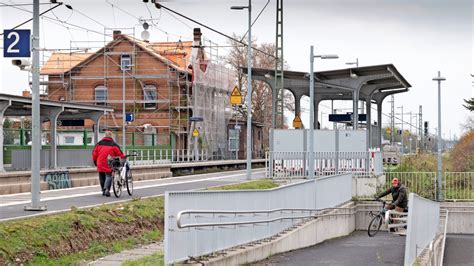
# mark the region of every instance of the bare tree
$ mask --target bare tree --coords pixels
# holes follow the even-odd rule
[[[262,123],[269,128],[271,127],[272,107],[272,92],[270,86],[264,82],[254,80],[252,83],[252,116],[254,121]],[[243,96],[246,96],[247,90],[246,75],[243,74],[241,70],[247,66],[247,47],[233,41],[229,41],[232,47],[230,52],[227,57],[229,65],[236,71],[237,83],[242,92]],[[257,45],[257,39],[252,39],[252,47],[257,47],[266,53],[266,54],[254,50],[252,54],[252,66],[256,68],[260,68],[273,70],[275,66],[275,58],[269,55],[275,54],[275,45],[272,43],[264,43]],[[284,92],[284,110],[294,111],[294,99],[290,92]],[[243,106],[239,111],[239,117],[242,118],[246,117],[247,113],[247,107],[244,102]],[[233,37],[236,39],[241,39],[241,37],[234,34]],[[285,69],[290,67],[285,63]]]

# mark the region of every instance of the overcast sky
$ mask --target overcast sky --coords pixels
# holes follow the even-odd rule
[[[461,134],[460,124],[470,115],[462,106],[464,98],[474,97],[469,74],[474,72],[473,46],[474,42],[473,0],[285,0],[284,5],[284,56],[293,71],[309,71],[309,46],[314,45],[317,53],[334,53],[339,55],[340,60],[315,60],[315,71],[345,68],[345,63],[359,58],[360,66],[393,63],[399,71],[412,85],[410,92],[397,95],[394,102],[397,107],[403,105],[405,112],[418,112],[418,106],[423,105],[424,120],[430,121],[430,132],[437,126],[437,84],[431,80],[440,71],[447,80],[442,83],[442,130],[445,137]],[[134,33],[130,28],[135,28],[135,36],[139,37],[142,30],[137,18],[154,18],[155,24],[151,29],[151,41],[162,41],[191,40],[192,28],[198,26],[191,22],[175,18],[167,12],[157,10],[150,2],[149,11],[141,0],[71,0],[65,1],[77,11],[71,11],[63,6],[47,14],[48,17],[84,27],[89,31],[45,19],[41,20],[41,46],[48,49],[67,48],[81,41],[81,46],[92,46],[103,45],[105,28],[121,27],[125,33]],[[164,5],[228,34],[243,34],[247,29],[247,11],[237,11],[228,9],[233,5],[247,5],[249,1],[241,0],[165,1]],[[28,86],[26,74],[11,66],[9,59],[3,59],[3,52],[0,67],[1,93],[19,94]],[[275,42],[275,0],[271,1],[253,28],[253,35],[257,37],[259,42]],[[0,7],[0,29],[11,28],[31,17],[30,13],[9,7]],[[202,28],[204,36],[222,45],[228,44],[226,38]],[[266,0],[253,0],[253,14],[254,18],[267,2]],[[0,4],[32,3],[26,0],[19,1],[0,0]],[[325,113],[329,113],[330,102],[323,102],[320,109]],[[388,97],[384,103],[384,112],[389,114],[390,106]],[[220,48],[219,55],[225,55],[227,48]],[[307,125],[308,114],[303,114],[303,121]],[[327,118],[324,113],[323,126],[327,125]],[[42,5],[40,10],[46,10],[50,5]],[[21,28],[30,28],[32,24],[27,24]],[[31,6],[20,7],[31,11]],[[337,107],[350,107],[349,103]]]

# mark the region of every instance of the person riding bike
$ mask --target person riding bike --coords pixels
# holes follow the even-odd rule
[[[125,158],[125,156],[122,152],[118,144],[113,141],[111,131],[105,131],[105,137],[95,145],[92,155],[92,158],[99,174],[99,179],[103,197],[104,196],[110,197],[110,190],[112,183],[112,170],[109,165],[108,158],[111,157],[116,157]]]
[[[398,178],[393,178],[392,181],[392,187],[383,192],[374,199],[378,200],[382,197],[383,197],[391,193],[392,195],[392,203],[386,204],[385,208],[388,210],[392,210],[395,209],[395,211],[400,212],[405,212],[403,211],[407,208],[408,202],[408,198],[407,194],[406,187],[399,182]],[[386,215],[385,220],[388,221],[390,213],[390,211],[387,211],[385,215]],[[390,230],[391,232],[395,231],[395,229],[391,228]],[[396,221],[393,223],[397,223]]]
[[[408,198],[407,194],[406,187],[399,182],[398,178],[393,178],[392,181],[392,187],[383,192],[376,197],[376,200],[379,200],[380,198],[385,196],[389,194],[392,194],[392,203],[387,204],[385,207],[386,209],[391,210],[396,209],[394,210],[398,212],[402,212],[407,208],[408,202]]]

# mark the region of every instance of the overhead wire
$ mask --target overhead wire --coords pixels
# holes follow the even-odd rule
[[[225,37],[233,41],[241,44],[247,46],[252,44],[247,44],[228,35],[222,32],[204,24],[193,19],[189,17],[179,13],[173,10],[158,3],[154,3],[157,8],[162,8],[188,20],[201,26],[216,33]],[[264,54],[271,57],[275,58],[275,55],[271,55],[260,49],[255,47],[251,47],[251,49]]]

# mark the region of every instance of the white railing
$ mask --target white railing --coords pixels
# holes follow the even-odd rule
[[[440,206],[439,202],[435,202],[421,197],[413,193],[409,193],[408,212],[407,232],[405,248],[404,266],[412,266],[416,259],[426,247],[435,240],[438,230],[439,222]]]
[[[129,149],[126,154],[134,154],[138,155],[130,158],[130,163],[133,165],[151,165],[158,164],[181,163],[196,162],[214,160],[218,159],[210,156],[207,150],[199,150],[195,151],[193,150],[179,149],[175,150],[165,149]]]
[[[352,173],[357,175],[378,174],[382,174],[381,152],[314,152],[314,168],[316,176],[326,176],[341,173]],[[293,178],[304,178],[308,176],[309,160],[308,160],[310,152],[270,152],[266,155],[269,160],[267,166],[267,170],[269,177],[274,178],[292,179]]]
[[[270,237],[291,227],[310,215],[315,214],[310,210],[315,210],[333,207],[351,200],[352,194],[352,174],[344,174],[292,184],[269,190],[207,191],[165,192],[165,264],[181,262],[190,258],[209,254],[240,245]],[[337,193],[329,193],[333,188],[338,188]],[[295,209],[285,211],[280,209]],[[178,213],[180,218],[178,225]]]

